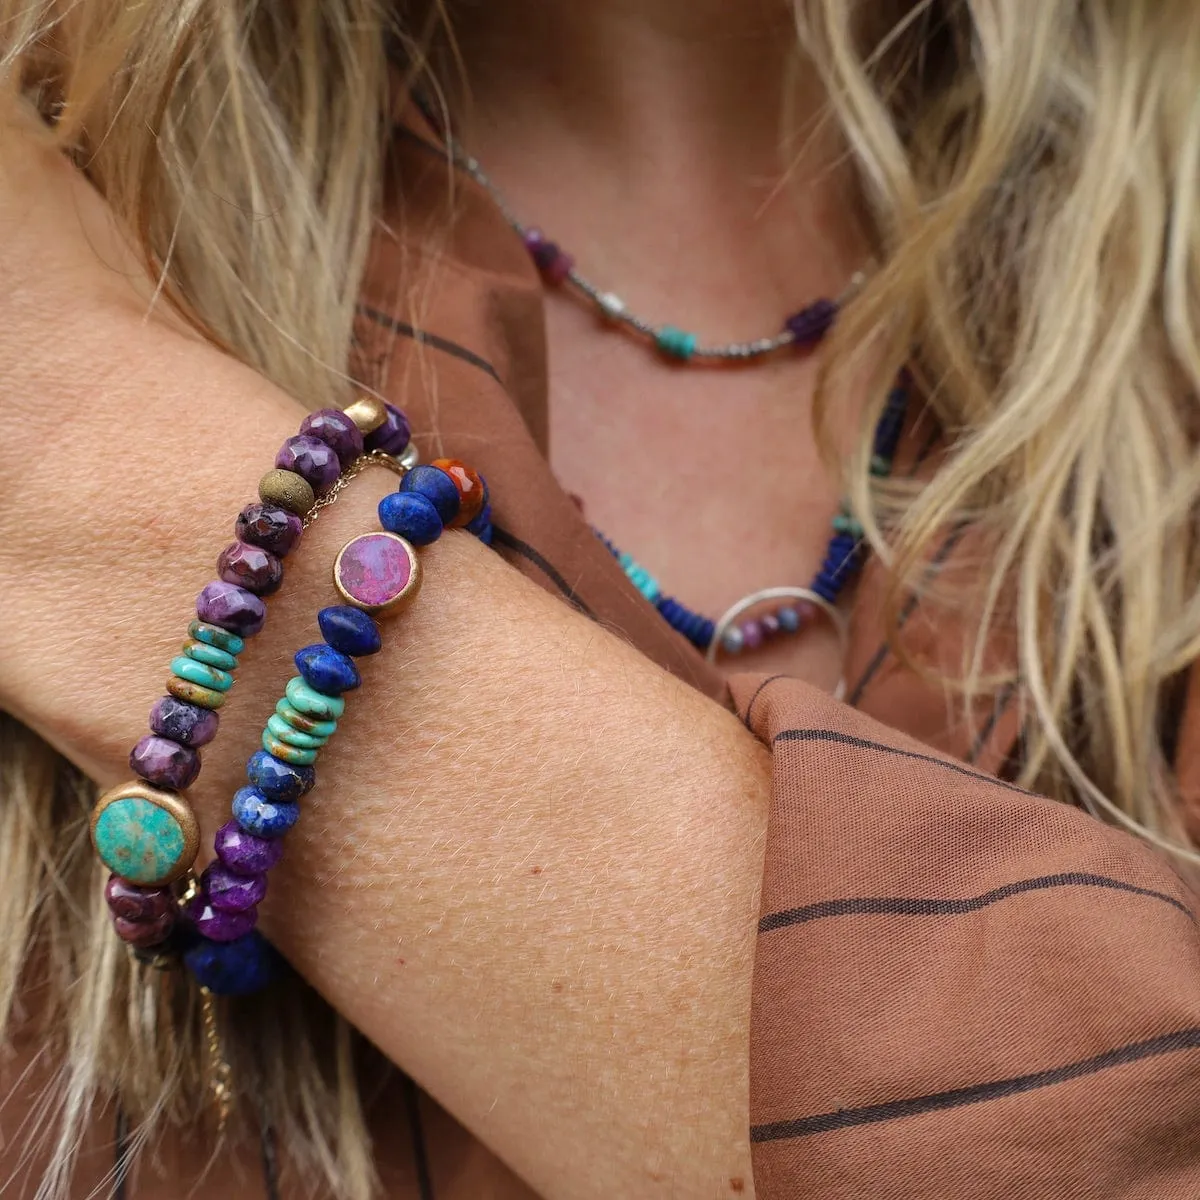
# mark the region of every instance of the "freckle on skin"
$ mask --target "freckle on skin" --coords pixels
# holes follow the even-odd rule
[[[561,993],[564,989],[564,984],[560,981],[554,981],[551,986],[553,993]]]
[[[406,959],[401,957],[397,959],[397,964],[402,966],[406,965]]]
[[[540,866],[534,866],[531,870],[531,875],[538,875],[542,873],[543,868]]]
[[[738,1193],[743,1193],[745,1188],[744,1180],[740,1177],[732,1177],[729,1182],[731,1191]]]

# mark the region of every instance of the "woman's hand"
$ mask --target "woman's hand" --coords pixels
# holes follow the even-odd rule
[[[734,1176],[749,1179],[747,1113],[749,994],[768,776],[765,751],[733,717],[527,581],[466,535],[450,535],[428,551],[426,582],[418,603],[390,628],[328,752],[264,907],[264,929],[326,998],[546,1196],[720,1195]],[[93,190],[54,153],[11,131],[0,154],[0,378],[5,448],[0,453],[0,701],[105,785],[128,777],[127,750],[136,741],[233,519],[301,415],[293,401],[149,303],[153,291]],[[369,471],[311,528],[250,651],[193,795],[209,843],[299,647],[316,639],[315,612],[332,598],[328,569],[340,543],[375,524],[374,505],[393,480]]]

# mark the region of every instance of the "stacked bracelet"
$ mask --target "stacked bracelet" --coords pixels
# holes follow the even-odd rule
[[[143,952],[172,947],[180,908],[173,885],[190,872],[199,848],[199,826],[184,793],[200,774],[200,749],[215,738],[219,726],[218,710],[225,703],[246,640],[261,631],[267,614],[263,598],[278,590],[283,578],[282,560],[299,545],[306,517],[335,489],[339,479],[365,453],[398,458],[410,450],[409,424],[398,408],[364,397],[343,410],[327,409],[306,416],[297,435],[284,442],[273,469],[260,480],[259,501],[244,508],[235,522],[236,540],[217,558],[218,577],[201,591],[181,654],[172,661],[167,693],[150,710],[150,733],[135,745],[129,763],[139,778],[104,793],[93,810],[90,832],[98,855],[113,873],[105,892],[119,937]]]
[[[474,470],[452,458],[417,467],[407,420],[397,408],[363,398],[343,410],[328,409],[310,415],[281,449],[274,468],[259,483],[260,502],[244,508],[235,525],[237,539],[218,558],[218,578],[202,590],[182,653],[172,662],[167,692],[150,713],[151,732],[134,747],[129,760],[139,778],[104,793],[92,813],[92,838],[99,856],[112,872],[105,891],[117,933],[143,958],[182,958],[204,990],[223,995],[259,990],[271,976],[275,953],[256,931],[257,907],[266,893],[267,873],[280,859],[282,838],[299,816],[298,800],[315,785],[314,762],[344,713],[344,694],[361,686],[356,660],[378,652],[383,642],[373,616],[398,611],[415,596],[422,580],[416,547],[431,544],[447,528],[462,527],[490,545],[492,530],[486,483]],[[217,735],[219,710],[231,688],[245,640],[261,631],[267,613],[262,599],[281,587],[283,558],[298,546],[304,527],[362,467],[377,461],[403,474],[399,489],[379,503],[382,531],[358,536],[341,549],[334,565],[334,582],[345,603],[322,610],[317,619],[324,641],[304,648],[294,656],[298,673],[288,684],[247,765],[248,783],[234,796],[232,817],[214,838],[215,860],[196,881],[192,869],[199,850],[199,825],[184,792],[200,774],[199,750]]]
[[[214,840],[215,860],[201,875],[197,892],[186,907],[194,938],[183,954],[185,963],[201,986],[216,995],[243,994],[259,990],[270,980],[275,959],[272,949],[256,932],[258,906],[266,894],[268,873],[280,860],[283,838],[300,817],[300,801],[316,783],[314,764],[321,749],[334,734],[345,709],[345,694],[361,687],[357,660],[379,652],[383,638],[374,617],[395,614],[412,601],[421,586],[421,568],[416,546],[431,544],[448,526],[466,528],[487,543],[492,539],[486,485],[478,474],[457,460],[442,459],[406,472],[398,491],[381,500],[379,513],[383,531],[356,536],[340,550],[333,568],[333,582],[345,603],[320,610],[317,620],[324,641],[300,649],[293,658],[298,672],[288,683],[246,765],[247,784],[232,799],[232,819],[218,830]]]

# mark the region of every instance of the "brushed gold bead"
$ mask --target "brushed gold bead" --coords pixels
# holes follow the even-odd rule
[[[374,397],[362,396],[347,406],[343,410],[354,422],[364,437],[378,429],[384,424],[387,418],[387,413],[383,402]]]
[[[300,516],[307,514],[315,505],[315,494],[309,483],[297,473],[288,470],[276,468],[266,473],[259,482],[259,494],[262,502],[282,507]]]

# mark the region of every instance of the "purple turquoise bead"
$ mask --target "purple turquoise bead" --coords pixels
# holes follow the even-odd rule
[[[782,630],[782,625],[778,615],[774,613],[769,613],[760,618],[760,624],[765,637],[770,638],[774,637],[780,634]]]
[[[764,632],[761,624],[758,620],[752,619],[744,622],[740,625],[744,647],[751,650],[759,648],[764,640]]]
[[[328,492],[341,474],[341,464],[335,451],[326,443],[317,437],[301,434],[287,439],[278,454],[274,464],[278,469],[291,471],[303,478],[318,496]]]
[[[200,771],[200,757],[195,749],[163,736],[152,734],[142,738],[130,753],[129,761],[132,770],[149,783],[176,791],[182,791],[194,782]]]
[[[189,747],[200,747],[209,743],[215,738],[219,725],[219,718],[216,712],[168,695],[159,699],[151,710],[149,724],[154,733]]]
[[[241,913],[254,909],[267,894],[267,876],[262,873],[250,876],[238,874],[230,871],[220,862],[209,864],[202,874],[201,883],[203,892],[213,907],[224,912]]]
[[[365,437],[364,446],[367,451],[377,451],[398,457],[411,443],[411,427],[405,414],[393,405],[385,403],[386,419],[381,426]]]
[[[258,596],[238,585],[222,580],[217,580],[208,584],[199,594],[196,605],[197,616],[203,621],[215,625],[244,637],[254,636],[262,629],[266,616],[265,604]]]
[[[303,523],[298,515],[278,506],[260,503],[253,503],[244,508],[235,522],[235,535],[239,541],[256,546],[281,558],[291,553],[300,542],[303,531]]]
[[[255,876],[264,874],[275,866],[282,856],[283,843],[279,840],[265,839],[246,832],[232,819],[219,829],[214,838],[214,849],[218,858],[228,871],[240,876]]]
[[[828,299],[820,299],[786,319],[785,329],[792,334],[795,346],[801,349],[808,349],[819,343],[829,332],[836,320],[838,313],[838,304]]]
[[[343,410],[328,408],[309,414],[300,425],[300,434],[319,439],[333,450],[343,470],[364,453],[364,437],[353,420]]]
[[[218,942],[199,939],[184,952],[183,961],[198,984],[216,995],[238,996],[251,994],[266,988],[279,969],[280,961],[277,952],[256,930],[232,941]]]
[[[105,886],[105,897],[112,915],[114,927],[120,939],[142,950],[159,944],[170,935],[178,919],[178,906],[174,895],[169,888],[138,888],[113,874]]]
[[[237,912],[226,911],[214,906],[210,898],[202,892],[187,906],[187,912],[197,931],[202,937],[214,942],[228,943],[247,935],[253,931],[257,922],[257,910],[253,909]]]
[[[573,258],[552,241],[548,240],[540,230],[532,228],[525,231],[523,240],[538,269],[546,280],[553,284],[560,284],[566,280],[574,266]]]
[[[220,579],[238,585],[259,596],[269,595],[278,590],[283,580],[283,567],[279,557],[258,546],[238,541],[228,546],[218,558],[217,568]]]

